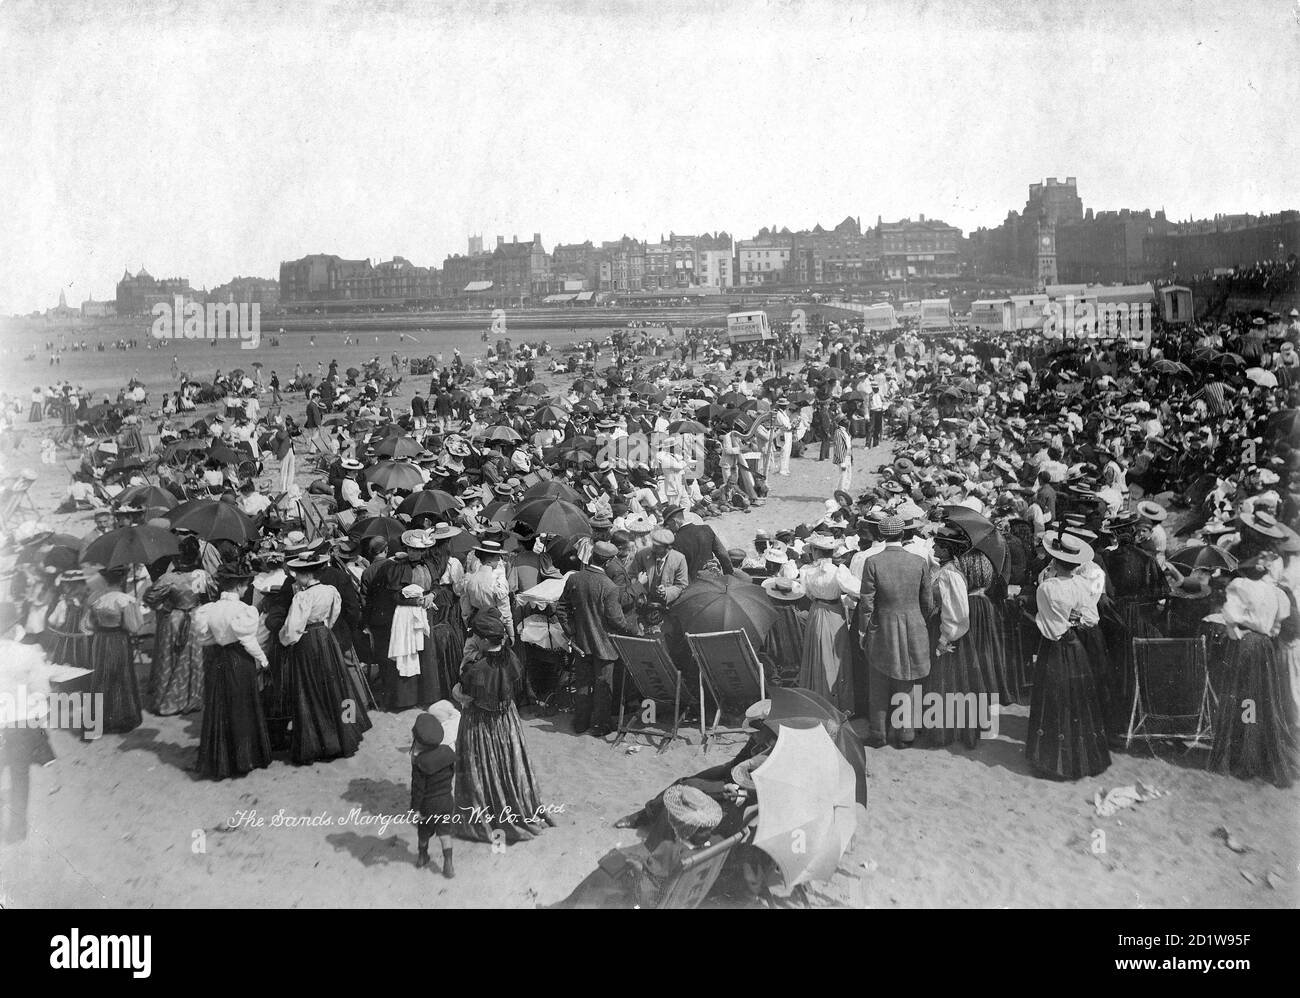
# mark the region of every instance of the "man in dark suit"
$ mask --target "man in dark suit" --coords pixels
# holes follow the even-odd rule
[[[612,693],[618,652],[609,633],[637,634],[636,624],[625,617],[620,606],[619,589],[606,573],[605,565],[618,554],[616,547],[606,540],[594,544],[591,558],[587,565],[567,577],[557,608],[559,618],[577,653],[575,680],[578,693],[574,716],[574,734],[580,734],[589,730],[597,737],[603,737],[610,731]]]
[[[902,548],[905,521],[899,516],[888,517],[876,527],[886,545],[882,552],[865,560],[861,585],[861,595],[855,615],[855,629],[867,660],[869,715],[868,743],[876,747],[886,743],[896,694],[913,694],[913,689],[930,671],[930,643],[926,620],[936,612],[929,564],[925,559]],[[910,700],[905,703],[904,723],[892,726],[897,747],[908,747],[916,737],[910,721],[912,711]]]
[[[690,582],[694,581],[711,556],[716,558],[723,574],[730,575],[733,570],[727,548],[710,527],[704,524],[684,524],[684,510],[678,506],[670,506],[664,513],[664,526],[674,533],[673,549],[685,555]]]

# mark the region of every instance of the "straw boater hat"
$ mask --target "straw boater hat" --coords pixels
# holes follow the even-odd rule
[[[345,458],[340,463],[340,467],[345,471],[354,472],[363,470],[363,465],[357,460]]]
[[[462,529],[446,523],[437,523],[429,534],[430,539],[435,543],[441,541],[449,539],[462,533]]]
[[[504,548],[502,543],[498,541],[488,540],[483,540],[473,549],[477,554],[484,555],[504,555]]]
[[[784,602],[793,602],[803,598],[805,594],[804,584],[800,580],[776,577],[767,579],[762,582],[762,587],[772,599]],[[786,558],[782,552],[782,562]]]
[[[303,554],[287,563],[285,567],[293,571],[317,571],[326,566],[328,559],[324,557],[317,557],[304,552]]]
[[[1158,523],[1164,521],[1168,515],[1167,511],[1162,506],[1152,501],[1144,500],[1138,503],[1137,510],[1142,517],[1154,523]]]
[[[662,801],[673,828],[688,838],[714,829],[722,819],[722,809],[718,803],[698,788],[676,784],[663,791]]]
[[[1266,538],[1277,540],[1283,540],[1286,536],[1286,531],[1273,515],[1263,510],[1243,509],[1239,516],[1242,525]]]
[[[1045,531],[1042,537],[1042,543],[1046,552],[1054,559],[1077,565],[1087,564],[1093,560],[1093,549],[1089,544],[1075,536],[1057,531]]]
[[[426,549],[432,547],[434,542],[427,530],[406,530],[401,535],[401,542],[404,547],[414,549]]]

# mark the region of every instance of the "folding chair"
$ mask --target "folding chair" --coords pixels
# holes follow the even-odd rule
[[[21,475],[14,475],[0,485],[0,521],[7,529],[10,521],[21,513],[25,509],[35,516],[40,516],[40,511],[30,497],[30,491],[33,481]]]
[[[710,737],[722,734],[749,734],[746,728],[718,728],[723,712],[733,716],[742,716],[749,706],[765,698],[765,681],[763,668],[744,629],[685,635],[699,669],[700,677],[701,735],[705,752]],[[706,730],[704,718],[704,689],[706,684],[717,705],[713,720]]]
[[[642,733],[650,737],[662,737],[656,754],[663,753],[676,738],[685,738],[678,733],[681,714],[681,698],[682,678],[679,670],[674,666],[662,637],[649,638],[618,635],[610,635],[624,664],[624,669],[619,693],[620,699],[618,734],[612,745],[617,747],[629,733]],[[640,711],[634,712],[632,719],[627,719],[625,690],[629,673],[636,689],[643,699],[649,700],[656,704],[673,703],[673,720],[670,730],[663,725],[638,724],[641,716]]]
[[[1133,639],[1134,665],[1134,694],[1125,748],[1138,738],[1145,741],[1174,740],[1189,742],[1192,747],[1209,747],[1212,741],[1212,718],[1217,699],[1209,682],[1205,636],[1201,635],[1194,638]]]
[[[681,870],[665,884],[655,905],[659,909],[695,909],[702,903],[715,883],[732,850],[751,831],[747,828],[718,843],[704,848],[687,856],[683,861]]]

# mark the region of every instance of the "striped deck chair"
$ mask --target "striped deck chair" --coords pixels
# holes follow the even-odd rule
[[[639,733],[651,738],[658,737],[662,739],[656,754],[664,752],[675,739],[683,737],[678,732],[681,714],[682,676],[672,661],[662,637],[647,638],[610,634],[624,666],[619,694],[620,702],[618,733],[612,745],[617,747],[629,733]],[[625,690],[629,675],[635,688],[642,698],[657,706],[671,703],[673,707],[672,727],[660,724],[644,724],[641,710],[636,711],[630,719],[626,718],[626,701]]]
[[[686,635],[686,640],[699,667],[701,708],[704,703],[704,689],[706,684],[717,705],[712,723],[706,728],[702,708],[701,713],[701,734],[705,752],[711,737],[728,734],[750,734],[745,727],[718,727],[723,715],[743,716],[748,707],[765,698],[765,680],[763,667],[744,629]]]

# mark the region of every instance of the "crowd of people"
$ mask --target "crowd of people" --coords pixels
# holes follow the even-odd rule
[[[974,751],[991,727],[984,713],[925,715],[915,700],[1028,706],[1025,756],[1041,776],[1069,780],[1100,774],[1129,743],[1135,702],[1135,638],[1204,638],[1215,699],[1210,769],[1287,786],[1294,780],[1300,696],[1300,536],[1296,535],[1300,317],[1285,322],[1161,328],[1149,345],[950,333],[928,337],[837,328],[812,337],[811,350],[738,360],[718,350],[716,333],[666,343],[627,333],[608,343],[613,362],[600,371],[596,346],[577,352],[572,384],[542,388],[527,357],[499,347],[488,360],[444,366],[400,408],[395,378],[330,369],[301,385],[309,407],[303,424],[258,404],[262,380],[222,382],[217,413],[193,424],[124,404],[114,436],[84,443],[82,485],[67,507],[93,510],[94,530],[77,538],[32,520],[12,535],[15,566],[5,624],[55,662],[86,668],[106,702],[104,732],[129,733],[151,714],[203,713],[196,766],[203,777],[226,780],[284,759],[301,766],[356,754],[374,712],[412,711],[412,809],[421,814],[420,865],[436,835],[451,877],[453,813],[475,814],[454,832],[483,841],[530,839],[551,823],[518,710],[548,711],[571,692],[573,734],[609,737],[623,697],[636,701],[612,635],[658,635],[692,691],[698,674],[676,606],[701,585],[772,607],[754,648],[770,686],[807,690],[832,707],[836,730],[859,717],[868,747],[961,744]],[[570,902],[647,899],[689,852],[756,803],[752,783],[730,768],[672,788],[647,807],[671,848],[603,867]],[[764,501],[771,481],[814,446],[840,469],[839,487],[818,518],[728,545],[705,520]],[[868,488],[853,467],[859,437],[878,459]],[[758,759],[771,747],[757,733],[731,766]],[[298,481],[299,460],[318,469],[305,487]],[[140,655],[150,662],[146,688],[135,677]],[[711,690],[693,711],[715,710]],[[140,432],[154,421],[156,448]]]

